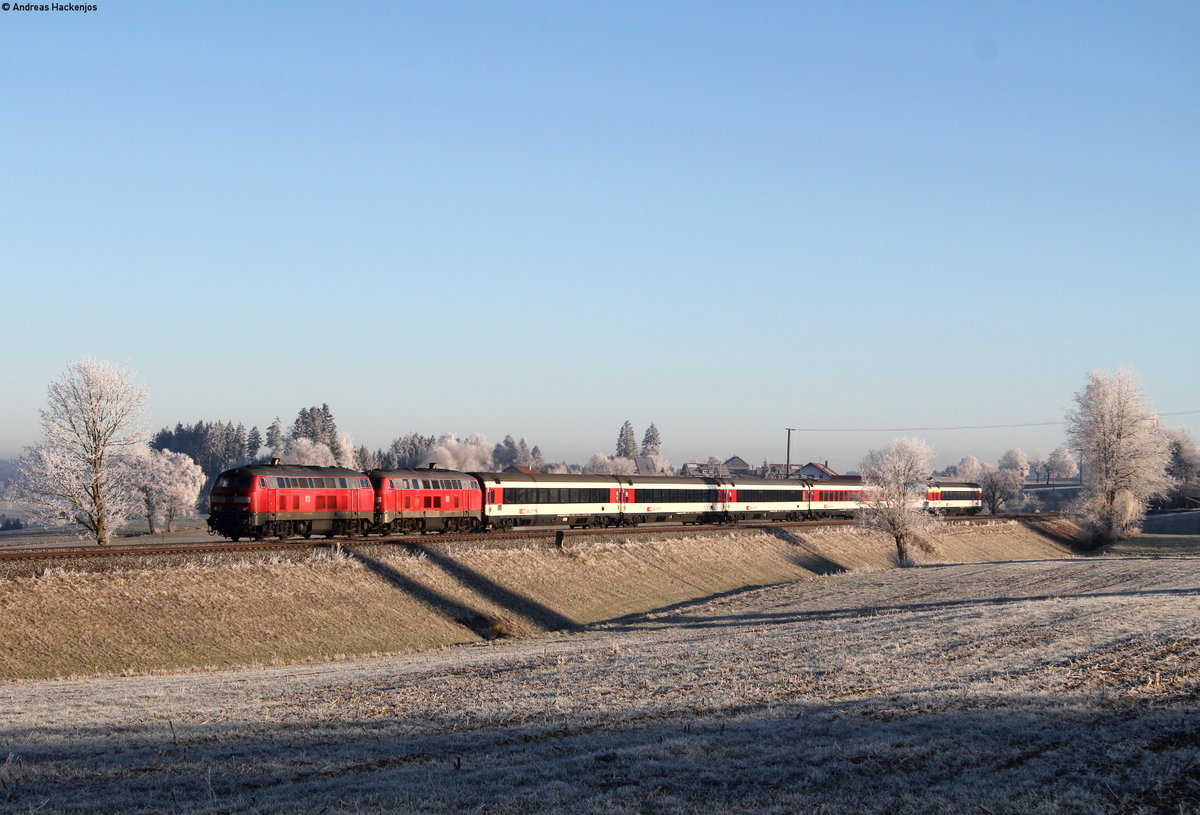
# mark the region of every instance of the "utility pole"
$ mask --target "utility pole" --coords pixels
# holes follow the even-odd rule
[[[797,430],[796,428],[784,428],[787,432],[786,458],[785,469],[785,479],[790,479],[790,460],[791,438],[791,434]]]

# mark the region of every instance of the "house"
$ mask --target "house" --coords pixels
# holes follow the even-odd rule
[[[740,477],[754,477],[758,472],[744,460],[738,456],[734,456],[724,462],[724,465],[730,475]]]
[[[800,467],[793,468],[791,477],[812,480],[827,480],[840,475],[828,467],[828,463],[822,464],[814,462],[810,462]]]
[[[507,473],[517,473],[529,475],[535,475],[540,474],[539,471],[528,466],[514,464],[505,468],[502,472]]]

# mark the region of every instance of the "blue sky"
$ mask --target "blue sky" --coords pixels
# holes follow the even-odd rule
[[[674,463],[711,456],[783,460],[786,428],[906,428],[1058,422],[1089,370],[1133,367],[1158,411],[1200,411],[1196,358],[1200,328],[1200,5],[1193,3],[304,3],[176,4],[98,0],[95,13],[0,11],[0,264],[5,269],[0,458],[36,440],[47,383],[81,355],[129,363],[149,386],[152,427],[219,418],[258,425],[328,402],[341,428],[374,449],[407,432],[525,436],[552,460],[584,461],[595,451],[611,452],[622,421],[658,426]],[[1061,426],[920,432],[946,464],[969,454],[993,462],[1009,447],[1050,450],[1063,440]],[[826,460],[843,471],[897,434],[891,431],[794,434],[793,460]],[[1197,432],[1200,413],[1165,419]]]

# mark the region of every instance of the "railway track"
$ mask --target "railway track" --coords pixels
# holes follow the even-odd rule
[[[633,527],[582,529],[567,529],[551,527],[530,527],[509,531],[495,531],[484,533],[434,533],[397,536],[370,536],[347,538],[292,538],[280,540],[237,542],[222,539],[194,542],[113,545],[101,547],[95,545],[67,547],[14,548],[0,551],[0,561],[43,560],[68,560],[82,558],[224,553],[317,550],[335,546],[382,545],[402,546],[433,542],[441,545],[506,543],[515,541],[548,540],[565,547],[568,540],[582,540],[597,536],[636,536],[659,533],[693,533],[699,531],[838,528],[853,525],[853,520],[826,520],[792,522],[750,522],[719,525],[644,525]],[[984,524],[1002,520],[1046,520],[1059,517],[1053,514],[1029,515],[975,516],[946,518],[948,524]]]

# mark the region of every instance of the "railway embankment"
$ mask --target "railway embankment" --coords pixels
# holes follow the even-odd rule
[[[785,528],[755,527],[593,538],[559,548],[536,538],[527,545],[442,547],[432,538],[403,547],[371,545],[315,550],[301,556],[198,557],[110,569],[72,569],[69,563],[0,579],[0,680],[207,670],[240,666],[300,663],[425,649],[575,628],[752,587],[804,580],[850,570],[880,570],[894,567],[894,549],[887,539],[842,527],[800,532]],[[937,535],[938,553],[926,557],[930,563],[965,563],[1070,557],[1070,529],[1039,527],[1027,522],[999,521],[989,525],[947,527]]]

